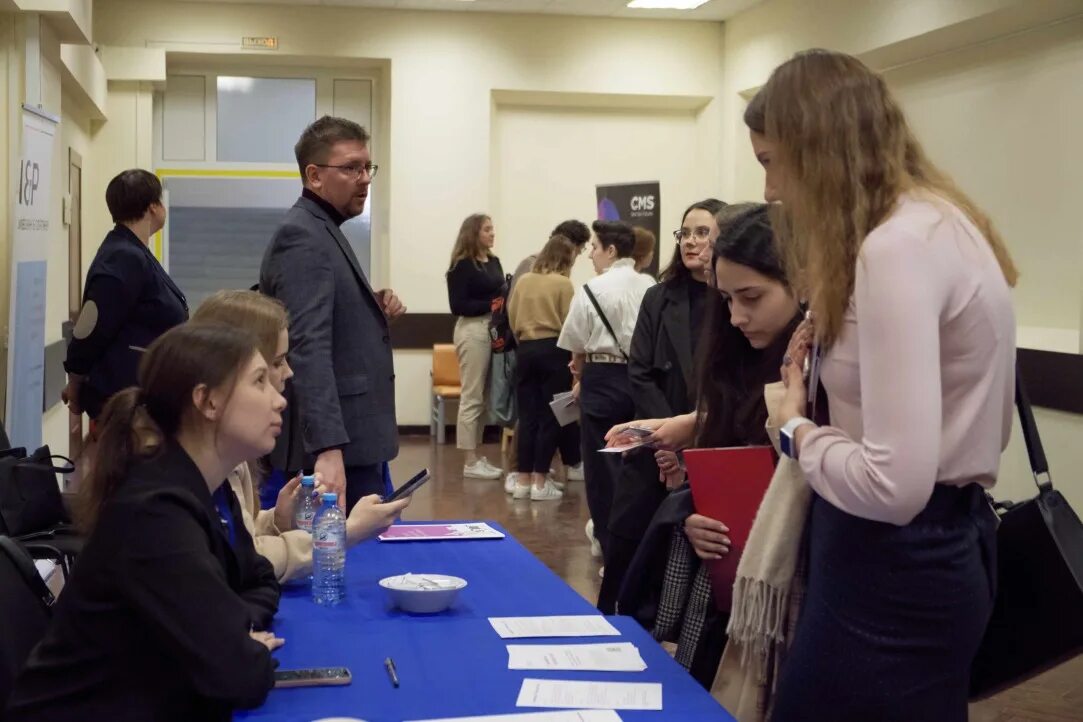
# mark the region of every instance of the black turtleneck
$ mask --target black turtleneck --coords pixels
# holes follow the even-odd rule
[[[326,200],[308,188],[304,188],[302,192],[302,196],[314,202],[322,208],[328,214],[331,219],[337,226],[341,226],[347,219],[331,204]]]

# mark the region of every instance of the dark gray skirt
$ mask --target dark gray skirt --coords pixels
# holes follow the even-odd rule
[[[995,545],[996,519],[979,486],[953,487],[938,484],[926,508],[905,528],[854,517],[815,495],[809,519],[809,574],[807,594],[791,648],[782,668],[771,720],[775,722],[919,722],[966,722],[970,666],[990,617],[995,590]]]

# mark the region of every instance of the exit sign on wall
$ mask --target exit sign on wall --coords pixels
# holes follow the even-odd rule
[[[242,37],[242,48],[249,49],[264,49],[277,50],[278,46],[278,41],[277,37]]]

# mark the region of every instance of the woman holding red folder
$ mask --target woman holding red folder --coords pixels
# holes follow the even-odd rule
[[[788,281],[767,216],[767,206],[757,204],[735,218],[720,219],[720,236],[705,255],[712,274],[704,325],[707,333],[697,349],[698,412],[666,419],[642,420],[614,427],[606,437],[611,446],[624,442],[622,431],[630,425],[655,429],[654,442],[665,449],[759,446],[769,443],[765,427],[767,414],[763,386],[779,381],[779,370],[789,339],[801,321],[800,304]],[[667,635],[657,619],[646,619],[639,611],[667,603],[660,599],[644,603],[672,582],[674,570],[688,566],[683,544],[671,544],[665,529],[680,525],[696,557],[704,561],[718,559],[729,551],[728,529],[722,521],[696,513],[687,486],[671,494],[660,507],[629,569],[618,599],[619,610],[655,627],[654,633]],[[682,631],[676,657],[704,687],[711,688],[725,643],[727,616],[716,614],[714,603],[698,604],[690,599],[682,612],[685,629],[697,626],[688,622],[689,609],[706,607],[702,632],[693,643]],[[671,462],[672,452],[658,452],[660,468],[683,479],[683,472]]]

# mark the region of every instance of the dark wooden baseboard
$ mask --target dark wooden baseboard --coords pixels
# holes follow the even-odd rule
[[[1017,353],[1019,373],[1033,406],[1079,414],[1083,414],[1083,355],[1020,348]]]
[[[430,427],[426,425],[398,425],[398,432],[400,436],[405,436],[416,437],[420,436],[427,437],[430,435]],[[501,438],[501,427],[495,426],[487,426],[484,431],[483,440],[486,443],[499,443]],[[446,432],[446,443],[450,444],[454,444],[455,440],[455,425],[448,425]]]
[[[1083,354],[1075,354],[1020,348],[1017,353],[1020,374],[1024,381],[1033,406],[1083,414]],[[402,350],[430,349],[436,343],[451,343],[456,316],[449,314],[412,314],[408,313],[396,322],[392,330],[394,348]],[[408,427],[407,434],[428,433],[427,427]]]
[[[394,348],[400,350],[414,350],[431,349],[434,344],[452,343],[456,316],[449,313],[407,313],[394,322],[391,330]]]

